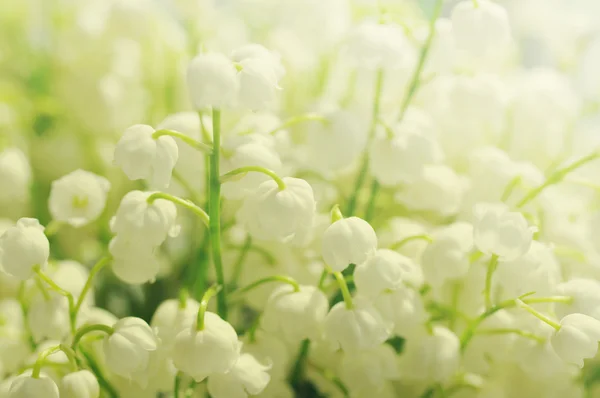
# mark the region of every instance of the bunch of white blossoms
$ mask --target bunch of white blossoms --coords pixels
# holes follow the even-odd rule
[[[600,165],[600,78],[600,10],[594,2],[544,1],[435,0],[429,9],[419,1],[297,0],[262,0],[248,4],[166,0],[62,2],[50,0],[52,12],[30,20],[31,10],[19,0],[8,0],[9,7],[0,6],[0,49],[0,69],[17,82],[1,82],[0,105],[0,398],[310,397],[503,398],[600,398],[600,273]],[[51,50],[23,39],[17,28],[29,29],[44,20],[40,31],[65,46]],[[4,36],[14,38],[25,55],[4,43]]]

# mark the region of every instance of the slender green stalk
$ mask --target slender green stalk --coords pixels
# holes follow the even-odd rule
[[[240,249],[238,257],[233,267],[233,274],[231,282],[230,281],[231,286],[236,286],[238,282],[242,272],[244,263],[250,250],[252,247],[252,239],[250,235],[248,235],[245,240],[244,243]]]
[[[300,123],[307,121],[316,121],[320,122],[324,124],[328,123],[327,119],[321,115],[308,113],[310,114],[305,114],[292,117],[283,122],[281,125],[272,130],[267,134],[272,135],[280,131],[286,129]]]
[[[212,153],[212,147],[196,140],[183,133],[175,131],[162,129],[164,130],[158,130],[153,133],[152,136],[153,139],[157,139],[162,136],[170,136],[176,138],[178,138],[193,148],[204,152],[208,154]]]
[[[498,262],[498,255],[493,254],[488,265],[486,274],[484,294],[485,302],[486,309],[490,309],[492,306],[491,292],[492,288],[492,284],[493,274],[497,268]]]
[[[74,307],[72,316],[75,322],[76,322],[79,311],[84,301],[87,294],[91,288],[93,284],[93,280],[100,270],[104,268],[111,260],[111,256],[105,256],[98,261],[91,269],[87,280],[82,290]]]
[[[366,178],[369,162],[369,151],[368,151],[375,136],[376,128],[379,119],[381,92],[382,92],[384,73],[382,69],[379,69],[376,73],[374,96],[371,126],[369,131],[366,145],[363,154],[359,171],[354,184],[354,188],[348,201],[346,212],[348,216],[352,216],[356,210],[357,203],[359,195]]]
[[[489,329],[482,329],[476,332],[477,335],[486,335],[509,334],[515,334],[525,338],[531,339],[542,343],[546,341],[543,337],[530,332],[514,328],[493,328]]]
[[[401,105],[400,111],[398,119],[402,120],[419,86],[426,59],[430,50],[435,34],[435,24],[441,13],[444,0],[437,0],[435,4],[432,16],[429,22],[429,34],[424,43],[420,53],[416,68],[414,70],[410,81],[408,90]]]
[[[337,282],[343,297],[346,307],[348,310],[352,310],[354,307],[353,300],[349,290],[345,279],[341,272],[333,272],[333,274]]]
[[[101,388],[112,398],[118,398],[120,397],[116,389],[115,389],[104,375],[100,367],[96,361],[91,354],[82,349],[80,350],[87,361],[89,367],[92,372],[96,377]]]
[[[240,175],[240,174],[244,175],[250,172],[259,172],[264,174],[270,177],[277,183],[279,190],[284,190],[286,186],[282,178],[278,176],[275,172],[264,167],[258,166],[244,166],[246,167],[241,167],[228,172],[220,177],[221,184],[231,180],[235,177]]]
[[[432,237],[426,234],[419,234],[421,235],[417,235],[409,236],[398,241],[389,246],[390,250],[397,250],[404,246],[406,244],[412,241],[421,240],[430,243],[434,240],[433,239]]]
[[[41,278],[39,276],[35,278],[34,279],[35,283],[44,298],[45,301],[49,301],[51,298],[51,297],[45,285]]]
[[[31,376],[33,378],[39,378],[40,376],[41,369],[47,357],[59,351],[60,351],[60,346],[54,346],[47,349],[40,353],[34,365]]]
[[[333,383],[340,392],[344,398],[350,398],[350,393],[346,385],[342,382],[340,378],[335,375],[335,373],[328,369],[323,368],[313,363],[309,363],[310,367],[318,372],[326,379]]]
[[[207,213],[202,209],[191,201],[177,197],[173,195],[163,192],[153,192],[147,199],[147,203],[152,204],[155,200],[160,199],[167,200],[186,208],[190,210],[195,214],[202,220],[205,225],[209,226],[209,217]]]
[[[212,251],[212,257],[217,279],[217,284],[221,286],[226,286],[222,261],[221,244],[221,234],[220,193],[221,187],[220,176],[220,172],[221,124],[221,114],[219,109],[212,109],[213,133],[213,151],[210,157],[209,204],[209,226],[210,240]],[[219,315],[226,321],[228,313],[227,302],[227,289],[224,288],[219,291],[217,299],[217,306]]]
[[[67,298],[70,317],[70,329],[73,334],[75,331],[75,320],[73,317],[75,305],[73,295],[59,286],[48,276],[38,267],[36,267],[35,272],[41,280],[45,282],[50,288],[59,294]]]
[[[197,315],[196,331],[200,331],[204,330],[205,324],[205,314],[207,310],[210,299],[216,295],[221,289],[222,291],[222,286],[215,284],[210,287],[204,294],[200,303],[199,309]]]
[[[179,292],[178,297],[179,309],[185,309],[187,306],[188,299],[189,297],[189,293],[188,289],[184,288],[181,288]]]
[[[114,329],[109,326],[101,324],[93,324],[84,326],[77,330],[74,336],[72,345],[71,346],[75,351],[80,341],[86,334],[94,332],[104,332],[110,336],[114,333]]]
[[[292,386],[296,386],[303,377],[306,361],[310,348],[310,339],[305,339],[301,344],[296,359],[295,364],[292,369],[289,376],[289,381]]]
[[[325,291],[325,284],[327,280],[327,275],[328,277],[329,273],[327,269],[325,269],[323,270],[318,283],[318,288],[323,291],[324,289]]]
[[[77,361],[77,355],[75,351],[70,347],[64,344],[60,344],[60,349],[64,352],[68,359],[70,364],[73,371],[77,371],[79,367]]]
[[[182,372],[177,372],[176,376],[175,374],[174,385],[174,398],[178,398],[180,397],[181,381],[183,375]]]
[[[539,319],[543,322],[554,328],[556,331],[560,330],[561,326],[559,323],[551,319],[545,315],[531,307],[530,305],[526,304],[521,300],[516,300],[516,305],[521,308],[525,309],[525,310]]]
[[[65,224],[65,223],[60,221],[54,220],[52,220],[44,229],[44,234],[49,238],[55,235]]]
[[[502,202],[506,202],[510,197],[515,188],[519,186],[522,181],[522,177],[523,176],[519,175],[515,177],[514,177],[507,185],[502,194],[501,199]]]
[[[556,303],[571,304],[573,301],[573,297],[567,296],[550,296],[548,297],[533,298],[523,299],[522,301],[528,304],[543,303]]]
[[[517,203],[516,207],[521,208],[534,199],[549,186],[559,183],[571,172],[600,157],[600,152],[595,151],[574,162],[567,166],[552,173],[546,180],[546,181],[537,187],[531,190]]]
[[[258,280],[244,287],[237,290],[231,294],[230,298],[233,300],[238,298],[242,295],[266,283],[277,282],[288,284],[293,287],[294,292],[300,292],[300,286],[297,281],[290,277],[285,276],[281,275],[274,275],[272,276],[266,277]]]
[[[367,204],[367,208],[365,214],[365,221],[370,222],[374,215],[376,204],[377,196],[379,192],[381,187],[379,183],[376,179],[373,179],[371,186],[370,195]]]
[[[332,208],[330,212],[330,219],[332,224],[344,218],[342,213],[338,204],[335,204]]]

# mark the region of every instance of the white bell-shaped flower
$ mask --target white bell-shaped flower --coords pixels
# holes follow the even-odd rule
[[[31,277],[35,267],[45,268],[49,257],[49,242],[44,233],[44,228],[37,219],[29,218],[22,218],[17,221],[15,226],[8,228],[0,238],[0,262],[5,272],[21,280],[25,280]]]
[[[59,389],[55,382],[49,376],[42,375],[38,378],[35,378],[28,374],[22,374],[15,378],[12,383],[8,393],[8,398],[31,398],[35,397],[54,398],[59,398]]]
[[[594,279],[574,278],[560,284],[556,288],[556,293],[567,297],[571,297],[571,303],[556,303],[555,308],[556,314],[561,318],[573,313],[580,313],[600,319],[600,282]]]
[[[267,372],[271,367],[260,364],[251,354],[243,353],[239,358],[233,367],[226,373],[217,373],[209,376],[207,385],[209,394],[215,398],[246,398],[250,395],[259,395],[266,387],[270,381],[270,374]]]
[[[340,379],[348,386],[351,391],[364,394],[370,392],[379,392],[383,387],[386,381],[393,380],[398,378],[398,365],[395,351],[390,345],[382,344],[371,349],[349,353],[345,352],[342,357],[339,368]]]
[[[239,80],[239,89],[238,104],[243,107],[255,110],[264,108],[272,104],[275,100],[277,91],[281,89],[277,83],[284,73],[284,69],[281,63],[279,56],[260,45],[256,44],[250,44],[235,50],[232,54],[233,61],[238,63],[241,69],[238,74]]]
[[[373,348],[382,343],[390,336],[392,327],[391,323],[383,319],[381,315],[367,299],[360,297],[354,298],[353,308],[348,309],[345,302],[340,302],[334,305],[326,317],[324,323],[324,336],[326,340],[332,343],[334,347],[339,347],[346,352],[351,352]]]
[[[509,261],[517,259],[527,252],[530,248],[535,228],[529,226],[526,219],[521,213],[509,211],[508,207],[500,203],[481,203],[476,205],[474,211],[476,219],[474,223],[474,245],[482,252],[489,255],[494,254],[498,256],[501,261]]]
[[[60,340],[69,334],[69,312],[67,298],[53,293],[48,300],[43,297],[38,296],[31,304],[27,316],[28,323],[32,336],[37,343],[46,339]]]
[[[179,233],[180,227],[176,224],[177,210],[175,204],[169,201],[162,199],[158,199],[149,204],[147,200],[152,193],[139,191],[129,191],[122,199],[115,216],[111,222],[111,230],[119,236],[134,239],[147,245],[152,247],[160,245],[166,240],[168,236],[174,237]]]
[[[107,198],[107,194],[110,188],[110,182],[105,178],[84,170],[78,169],[52,182],[51,189],[48,201],[49,210],[54,220],[65,222],[75,227],[80,227],[98,218],[102,212],[105,206]]]
[[[412,117],[398,125],[394,131],[394,135],[391,139],[384,136],[376,138],[369,149],[369,170],[379,183],[385,186],[394,186],[400,183],[418,180],[426,165],[439,162],[442,158],[442,153],[438,143],[432,136],[423,131],[430,128],[427,121],[421,120],[422,118]]]
[[[216,314],[207,311],[204,315],[204,330],[196,330],[196,321],[192,326],[181,331],[176,337],[173,352],[173,360],[177,369],[190,375],[196,382],[200,382],[210,375],[225,373],[231,370],[240,357],[241,344],[233,327]]]
[[[187,83],[192,102],[196,109],[201,109],[205,107],[225,108],[233,106],[239,91],[239,81],[236,69],[232,61],[223,54],[215,53],[198,54],[190,63],[187,72]]]
[[[277,183],[271,179],[261,183],[255,191],[247,197],[238,213],[238,220],[245,225],[249,233],[255,238],[265,240],[285,240],[297,238],[308,233],[313,224],[316,205],[312,188],[305,180],[287,177],[282,179],[287,187],[279,189]]]
[[[464,50],[475,56],[482,55],[507,45],[510,39],[510,29],[507,12],[502,6],[488,0],[478,0],[476,3],[469,0],[464,0],[457,4],[453,9],[451,15],[452,24],[456,46],[460,49]]]
[[[322,324],[329,309],[328,299],[322,291],[313,286],[300,285],[300,291],[295,292],[289,284],[277,286],[270,296],[266,304],[261,320],[262,327],[266,331],[279,336],[289,342],[297,342],[306,338],[315,339],[320,336]]]
[[[423,275],[420,267],[409,258],[392,250],[386,249],[379,249],[364,263],[357,266],[354,272],[354,281],[359,293],[371,297],[375,297],[385,291],[392,291],[398,289],[404,284],[417,288],[421,286],[423,282]]]
[[[126,317],[121,319],[113,326],[114,332],[104,340],[103,350],[107,368],[112,372],[116,374],[143,384],[147,378],[148,369],[150,364],[150,354],[158,349],[158,341],[153,331],[147,323],[140,318],[132,317]]]
[[[344,47],[344,53],[350,62],[357,66],[368,69],[387,68],[401,68],[406,61],[408,53],[410,55],[410,48],[404,31],[399,25],[393,24],[380,24],[369,21],[361,24],[351,31]]]
[[[109,242],[109,251],[113,258],[111,266],[113,272],[121,281],[131,284],[141,284],[154,281],[160,271],[160,264],[159,260],[154,253],[155,248],[137,240],[132,237],[118,235]]]
[[[114,157],[114,164],[122,169],[130,180],[135,180],[144,179],[150,182],[153,187],[159,189],[168,187],[170,182],[172,171],[178,159],[178,148],[174,139],[169,136],[163,135],[155,139],[152,136],[155,131],[154,128],[148,125],[137,124],[126,129],[115,148]]]
[[[200,304],[195,299],[187,298],[183,307],[181,302],[175,299],[171,299],[163,301],[156,310],[153,316],[150,324],[156,331],[157,335],[165,345],[172,345],[177,334],[187,328],[191,327],[195,320],[199,309]]]
[[[93,373],[87,370],[83,370],[68,374],[62,378],[60,385],[60,398],[98,398],[100,395],[99,383]]]
[[[374,253],[377,248],[377,237],[374,230],[370,224],[361,218],[355,217],[350,217],[335,221],[324,232],[322,238],[322,256],[326,264],[335,272],[344,270],[350,264],[360,264],[364,262]]]
[[[453,169],[445,165],[428,165],[424,167],[421,177],[409,184],[395,195],[395,199],[410,208],[416,210],[435,212],[445,216],[450,216],[457,213],[461,206],[463,195],[467,187],[467,181],[456,173]]]
[[[260,363],[269,364],[273,367],[268,371],[272,379],[285,380],[290,364],[294,360],[292,347],[281,339],[280,335],[273,334],[260,330],[256,330],[251,339],[249,332],[244,336],[243,345],[244,352],[253,355]]]
[[[224,173],[239,168],[249,166],[259,166],[273,171],[277,173],[281,172],[282,164],[278,154],[275,150],[272,140],[260,134],[252,134],[248,136],[249,139],[242,142],[238,142],[232,145],[227,143],[223,144],[224,151],[232,151],[231,155],[223,157],[222,172]],[[269,179],[269,177],[263,173],[251,172],[236,180],[229,181],[222,186],[222,193],[225,198],[230,199],[241,199],[246,195],[256,189],[259,184]]]
[[[29,185],[31,181],[31,168],[25,154],[20,150],[16,148],[8,148],[0,152],[0,203],[6,203],[10,201],[24,201],[29,195]]]
[[[414,336],[419,336],[425,330],[424,325],[429,315],[425,308],[425,305],[419,293],[413,288],[403,286],[394,290],[383,292],[373,300],[373,304],[384,320],[394,325],[393,331],[398,335],[405,338],[410,338]]]
[[[560,328],[551,338],[551,344],[557,355],[566,362],[582,368],[584,364],[584,359],[595,357],[598,350],[598,343],[600,340],[600,321],[584,314],[575,313],[568,315],[561,319],[560,324]]]
[[[441,286],[448,280],[458,279],[464,276],[468,271],[470,263],[469,256],[473,248],[473,228],[471,224],[464,222],[458,222],[441,229],[434,234],[433,241],[427,246],[422,255],[421,264],[427,282],[433,286]]]
[[[419,338],[408,339],[401,357],[400,358],[400,372],[402,378],[432,382],[445,382],[451,378],[459,368],[460,360],[460,343],[458,337],[450,330],[442,326],[434,326],[431,334],[424,334]]]

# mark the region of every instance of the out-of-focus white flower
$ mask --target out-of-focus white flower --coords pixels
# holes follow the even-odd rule
[[[282,179],[286,185],[285,189],[280,190],[276,182],[270,179],[260,184],[256,190],[247,197],[238,213],[238,220],[245,225],[249,233],[257,239],[270,240],[284,240],[297,238],[308,233],[313,224],[316,205],[312,188],[305,180],[287,177]]]
[[[580,313],[600,319],[600,282],[594,279],[578,278],[574,278],[559,284],[556,288],[556,293],[567,297],[571,297],[571,303],[556,303],[555,309],[556,313],[559,317],[564,317],[569,314],[576,313]]]
[[[323,292],[313,286],[300,286],[300,292],[294,292],[292,286],[286,284],[277,287],[270,296],[264,310],[261,321],[262,327],[267,331],[276,335],[279,335],[289,342],[297,342],[306,338],[316,339],[320,336],[322,324],[329,309],[329,304],[327,298]]]
[[[35,267],[45,268],[49,257],[49,242],[44,233],[44,228],[37,219],[29,218],[22,218],[17,221],[15,226],[8,228],[0,238],[0,262],[5,272],[21,280],[25,280],[31,277]]]
[[[326,316],[324,324],[324,335],[325,339],[346,352],[350,352],[373,348],[382,343],[390,336],[392,324],[383,319],[379,313],[367,299],[359,297],[354,298],[354,306],[351,310],[346,307],[346,303],[340,302],[334,305]]]
[[[198,54],[190,63],[187,72],[187,80],[188,88],[192,101],[197,110],[208,106],[219,108],[225,108],[233,106],[239,91],[239,82],[236,69],[232,61],[224,55],[219,53]]]
[[[413,338],[420,335],[424,332],[424,324],[428,317],[423,300],[418,292],[413,288],[402,286],[394,290],[383,292],[373,299],[373,305],[385,320],[394,325],[394,333],[405,338]]]
[[[115,148],[114,157],[114,164],[120,167],[130,180],[135,180],[144,179],[149,181],[153,187],[160,189],[169,186],[172,171],[178,159],[178,148],[176,142],[172,137],[165,135],[160,136],[156,139],[152,137],[155,131],[153,127],[141,124],[137,124],[126,129]]]
[[[181,331],[176,337],[173,352],[173,360],[177,369],[193,377],[195,381],[200,382],[211,375],[229,372],[240,358],[241,344],[238,340],[236,332],[231,325],[212,312],[205,312],[204,317],[204,330],[196,330],[196,321],[192,326]]]
[[[145,384],[149,376],[148,371],[151,353],[157,350],[158,346],[158,341],[152,330],[148,324],[140,318],[130,317],[126,317],[121,319],[113,326],[114,332],[104,340],[103,349],[107,368],[112,372],[123,377],[131,379],[141,384]]]
[[[69,311],[66,298],[59,295],[54,295],[48,300],[38,296],[36,300],[31,303],[27,316],[28,323],[32,336],[37,343],[46,339],[60,340],[69,334]]]
[[[54,220],[59,221],[63,221],[75,227],[80,227],[98,218],[102,212],[105,206],[108,192],[110,188],[110,182],[105,178],[84,170],[78,169],[52,182],[48,203],[50,212]]]
[[[27,158],[22,151],[16,148],[7,148],[0,152],[0,202],[5,203],[9,201],[22,201],[29,196],[29,185],[31,181],[31,169]]]
[[[208,377],[208,391],[212,397],[219,398],[246,398],[250,395],[256,395],[261,393],[266,387],[270,380],[270,376],[267,372],[271,367],[260,364],[251,354],[243,353],[239,358],[233,367],[226,373],[219,373],[213,374]]]
[[[386,291],[392,291],[398,289],[404,284],[416,288],[423,284],[423,275],[420,267],[409,258],[389,249],[378,249],[367,261],[362,264],[357,265],[354,272],[354,280],[359,293],[370,297],[374,297]]]
[[[100,390],[98,382],[93,373],[87,370],[81,370],[67,375],[62,378],[60,385],[60,398],[98,398],[100,395]]]
[[[398,378],[398,367],[395,350],[389,345],[383,344],[372,349],[349,353],[345,352],[341,360],[340,367],[340,378],[353,392],[365,394],[371,392],[380,391],[387,380],[393,380]]]
[[[175,204],[169,201],[162,199],[158,199],[149,204],[147,200],[152,193],[139,191],[129,191],[122,199],[115,216],[111,222],[111,230],[116,234],[122,237],[142,243],[150,247],[158,246],[166,240],[167,236],[176,236],[179,232],[179,227],[176,223],[177,210]]]
[[[482,252],[489,255],[494,254],[498,256],[501,261],[509,261],[517,259],[528,251],[531,245],[533,234],[536,228],[530,227],[522,214],[517,212],[511,212],[506,205],[499,203],[481,203],[476,205],[474,210],[476,218],[474,225],[474,242],[476,247]]]
[[[49,377],[42,375],[38,378],[34,378],[28,374],[24,374],[16,377],[13,381],[9,390],[7,398],[30,398],[34,397],[55,398],[59,398],[59,389],[55,382]]]
[[[160,264],[158,259],[154,253],[155,248],[144,243],[126,236],[116,236],[109,242],[109,251],[113,257],[112,264],[112,269],[115,275],[124,282],[131,284],[140,284],[154,281],[160,270]]]
[[[510,29],[507,12],[503,7],[489,0],[478,0],[476,4],[472,1],[468,0],[464,0],[457,4],[452,11],[451,16],[454,35],[457,47],[470,53],[476,56],[485,54],[489,52],[496,51],[506,45],[510,39]]]
[[[156,310],[152,318],[150,325],[157,330],[157,336],[162,340],[163,344],[172,345],[177,334],[186,328],[191,327],[195,320],[199,309],[200,304],[195,299],[187,298],[183,307],[179,300],[171,299],[163,301]]]
[[[369,223],[358,217],[350,217],[342,219],[336,221],[327,228],[323,234],[322,239],[322,255],[325,262],[333,271],[342,271],[352,263],[356,264],[360,264],[366,261],[375,251],[377,247],[377,237],[374,230]]]
[[[399,25],[393,24],[379,24],[371,22],[366,22],[359,25],[351,31],[345,45],[345,53],[351,62],[358,66],[369,69],[384,68],[397,68],[401,67],[407,58],[407,54],[410,54],[411,48],[408,44],[404,31]]]
[[[561,359],[568,363],[576,365],[581,368],[584,366],[584,359],[595,357],[598,350],[598,343],[600,340],[600,321],[584,314],[575,313],[565,316],[560,322],[560,328],[551,338],[552,347]]]

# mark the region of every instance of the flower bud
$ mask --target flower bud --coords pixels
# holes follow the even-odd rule
[[[325,262],[333,271],[342,271],[350,264],[360,264],[366,261],[375,251],[377,247],[377,237],[374,230],[369,223],[357,217],[350,217],[336,221],[327,228],[323,234],[322,241],[322,255]]]
[[[24,201],[29,195],[29,185],[31,181],[31,169],[27,158],[22,151],[16,148],[9,148],[0,152],[0,203],[7,203],[10,201]]]
[[[305,180],[287,177],[283,179],[286,188],[281,191],[275,181],[270,179],[260,184],[256,190],[247,197],[238,213],[238,220],[244,224],[251,235],[257,239],[268,240],[284,240],[297,238],[308,233],[313,224],[316,205],[312,188]]]
[[[219,373],[209,376],[208,381],[208,391],[213,398],[246,398],[250,395],[256,395],[261,393],[266,387],[270,380],[270,376],[267,372],[271,367],[260,364],[251,354],[243,353],[239,358],[231,370],[226,373]]]
[[[99,384],[94,374],[87,370],[81,370],[64,376],[60,384],[60,398],[98,398],[100,393]]]
[[[178,159],[178,148],[176,142],[172,137],[163,135],[155,139],[152,136],[155,131],[152,127],[147,125],[137,124],[126,129],[116,146],[114,154],[114,164],[120,167],[130,180],[135,180],[144,179],[149,181],[153,187],[159,189],[168,187],[170,182],[172,171]]]
[[[584,314],[575,313],[565,316],[560,322],[561,327],[551,338],[551,344],[557,355],[567,363],[576,365],[581,368],[584,366],[584,359],[595,357],[598,350],[598,343],[600,340],[600,321]]]
[[[103,349],[107,368],[116,374],[126,378],[132,379],[138,382],[142,382],[147,377],[147,373],[150,362],[150,354],[158,349],[158,341],[149,325],[140,318],[130,317],[126,317],[121,319],[113,326],[114,332],[104,340]]]
[[[296,342],[308,338],[314,339],[319,336],[321,327],[329,308],[328,299],[322,291],[313,286],[301,286],[299,292],[294,292],[292,286],[286,284],[277,287],[272,293],[268,300],[263,313],[261,321],[264,330],[276,335],[281,335],[287,342]]]
[[[16,225],[6,230],[0,238],[0,263],[3,267],[5,272],[21,280],[25,280],[31,277],[35,267],[45,268],[49,257],[49,242],[44,233],[44,228],[37,219],[29,218],[22,218],[17,221]]]
[[[239,82],[233,62],[224,55],[217,53],[198,54],[190,63],[187,72],[187,83],[192,102],[196,109],[201,109],[208,106],[218,108],[231,107],[235,102],[239,89]]]
[[[105,178],[84,170],[78,169],[52,182],[48,203],[50,212],[54,220],[65,222],[75,227],[80,227],[97,219],[102,212],[105,206],[110,185],[109,181]]]
[[[193,377],[196,382],[200,382],[212,374],[225,373],[231,370],[240,357],[241,344],[238,340],[236,332],[230,324],[212,312],[205,312],[204,317],[204,330],[196,330],[196,322],[190,327],[183,330],[176,336],[173,352],[173,361],[177,369]]]
[[[34,397],[55,398],[59,398],[59,389],[53,380],[46,376],[42,375],[38,378],[34,378],[27,374],[23,374],[14,379],[9,390],[8,398],[30,398]]]

